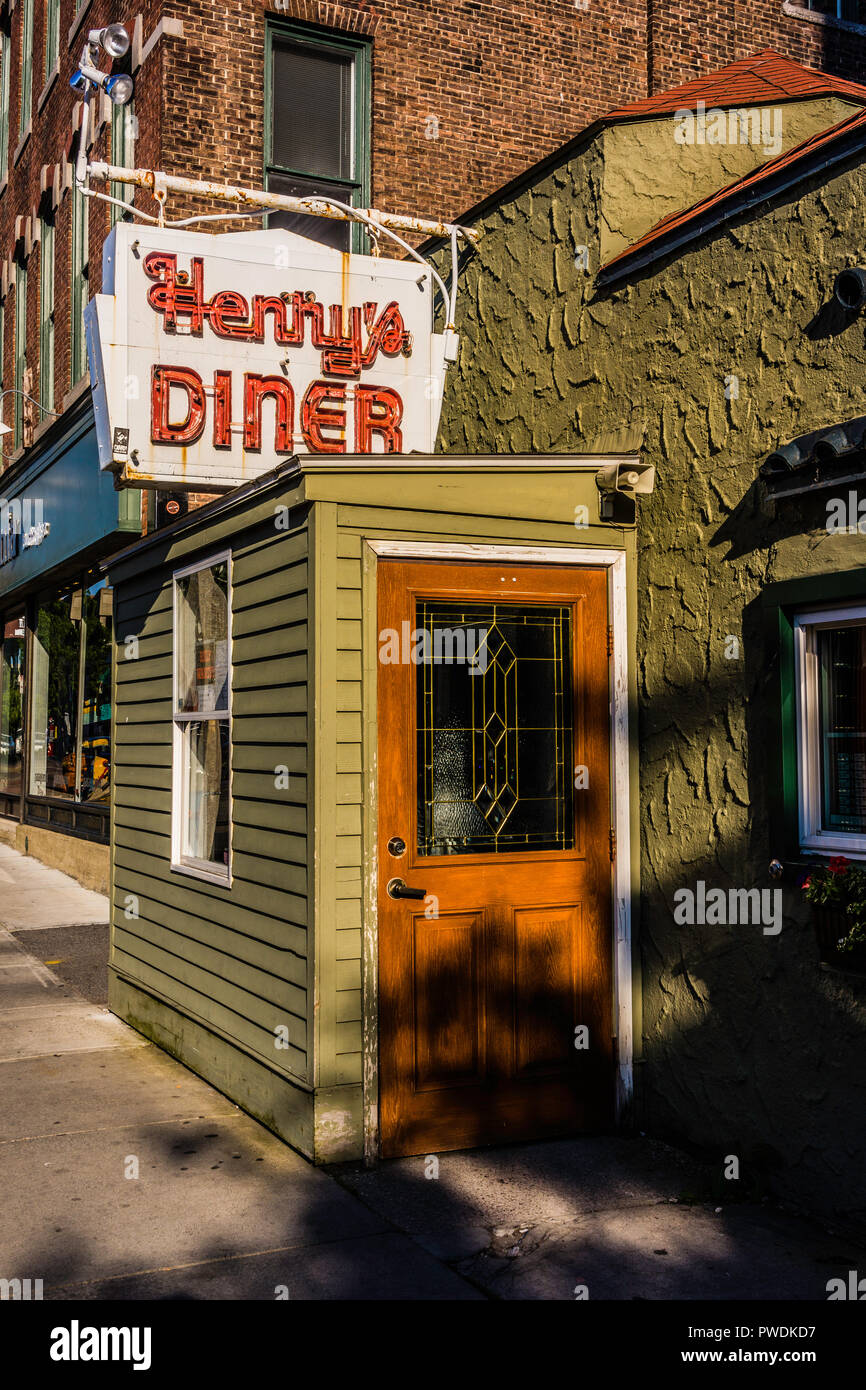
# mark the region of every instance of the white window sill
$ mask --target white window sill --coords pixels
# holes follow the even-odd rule
[[[815,835],[800,839],[800,848],[802,852],[821,855],[828,858],[843,857],[850,859],[866,859],[866,839],[861,836],[833,836],[825,834]]]
[[[81,378],[71,388],[63,397],[61,405],[61,412],[64,413],[79,400],[90,387],[90,380],[89,371],[86,370]]]
[[[17,163],[23,152],[30,137],[32,130],[32,117],[26,127],[13,154],[13,164]]]
[[[53,413],[53,402],[50,408],[51,413],[44,413],[39,424],[34,427],[33,444],[36,445],[40,440],[56,423],[57,418]]]
[[[170,866],[172,872],[181,873],[226,888],[231,888],[232,882],[230,871],[221,872],[217,866],[208,867],[204,861],[172,862]]]
[[[861,35],[866,35],[866,25],[853,21],[842,19],[816,11],[794,3],[793,0],[783,0],[783,13],[788,17],[815,24],[822,25]]]
[[[59,75],[59,57],[48,75],[42,90],[37,100],[37,113],[41,112]]]

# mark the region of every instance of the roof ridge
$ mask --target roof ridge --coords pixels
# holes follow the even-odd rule
[[[600,118],[602,123],[633,118],[643,115],[660,115],[674,111],[681,100],[698,100],[702,93],[711,94],[714,104],[725,106],[744,104],[759,105],[777,99],[800,100],[831,94],[844,95],[866,102],[866,85],[802,64],[770,47],[734,61],[719,69],[696,77],[622,107],[615,108]],[[752,78],[756,90],[742,90]],[[762,84],[767,90],[759,91]]]

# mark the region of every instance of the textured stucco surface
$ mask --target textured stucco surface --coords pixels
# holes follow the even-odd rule
[[[736,109],[741,113],[733,123],[727,110],[721,123],[713,106],[704,112],[705,124],[700,132],[696,123],[690,133],[695,143],[679,143],[675,137],[677,129],[687,130],[667,117],[612,125],[602,133],[604,164],[600,229],[601,263],[619,254],[664,217],[694,205],[698,201],[861,108],[836,96],[812,100]]]
[[[486,216],[477,255],[465,268],[459,305],[460,361],[445,397],[439,448],[468,451],[572,451],[589,438],[630,422],[645,424],[644,458],[658,467],[655,493],[641,502],[638,537],[638,645],[644,1062],[640,1067],[646,1128],[777,1167],[778,1188],[817,1207],[864,1209],[866,983],[821,967],[813,932],[791,877],[783,881],[785,922],[778,936],[764,935],[760,926],[678,926],[673,919],[673,894],[679,887],[769,888],[768,861],[778,852],[769,835],[769,735],[780,713],[769,693],[774,653],[766,643],[759,596],[768,583],[864,566],[866,536],[826,534],[824,497],[762,506],[756,470],[773,445],[811,428],[865,413],[866,319],[845,320],[830,306],[835,273],[862,258],[866,169],[858,164],[753,213],[613,292],[596,295],[603,168],[597,143]],[[574,267],[574,246],[589,246],[590,274]],[[726,658],[729,635],[740,641],[739,657]]]

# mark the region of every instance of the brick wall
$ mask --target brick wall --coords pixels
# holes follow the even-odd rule
[[[660,92],[766,48],[774,48],[792,60],[857,81],[866,81],[866,37],[842,26],[820,21],[824,18],[813,12],[810,21],[800,16],[808,10],[808,0],[797,0],[785,10],[782,0],[647,0],[649,37],[648,50],[650,93]],[[790,14],[791,9],[800,10],[800,15]]]
[[[11,58],[9,155],[6,184],[0,196],[0,260],[9,263],[22,248],[15,236],[16,218],[22,215],[37,219],[47,200],[40,192],[43,167],[49,166],[48,179],[64,159],[74,161],[78,140],[72,125],[79,97],[68,84],[76,68],[87,29],[118,20],[131,24],[136,13],[141,13],[145,38],[156,24],[163,0],[123,4],[92,0],[70,42],[70,32],[80,11],[73,0],[61,0],[59,58],[56,77],[45,82],[45,0],[36,0],[32,78],[31,133],[22,145],[18,138],[21,79],[21,35],[23,0],[17,0],[3,30],[3,56]],[[55,334],[54,409],[59,412],[70,389],[70,337],[72,194],[67,188],[55,208]],[[136,147],[137,162],[149,163],[158,157],[161,104],[160,44],[139,73],[135,107],[140,123],[140,139]],[[27,357],[34,395],[39,396],[40,246],[36,243],[28,256]],[[100,289],[102,244],[109,229],[109,205],[94,201],[89,208],[90,290]],[[13,384],[14,274],[5,302],[4,388]],[[93,158],[110,158],[110,124],[103,122],[90,147]],[[8,420],[13,412],[10,398],[6,398],[4,416]],[[33,418],[37,424],[42,413],[34,409]]]
[[[506,4],[482,0],[277,0],[233,0],[232,5],[205,5],[199,0],[95,0],[77,9],[77,0],[61,0],[59,73],[47,94],[43,66],[45,0],[36,0],[31,135],[17,155],[22,0],[0,0],[5,50],[11,59],[11,123],[8,183],[0,195],[0,261],[9,261],[15,250],[15,218],[39,208],[41,169],[74,157],[73,112],[78,96],[68,87],[87,29],[118,19],[131,29],[138,14],[145,44],[163,14],[183,21],[184,38],[162,37],[136,75],[137,164],[260,187],[263,175],[265,18],[270,17],[364,36],[372,43],[372,202],[380,208],[450,218],[489,193],[607,110],[714,69],[769,45],[799,60],[849,76],[866,77],[866,38],[783,15],[781,0],[618,0],[511,0]],[[70,388],[70,308],[71,193],[65,192],[56,211],[55,409],[60,409]],[[27,358],[35,393],[39,388],[39,246],[30,255]],[[95,201],[89,208],[90,293],[100,289],[102,243],[110,225],[108,206]],[[13,371],[14,288],[9,289],[5,303],[4,385],[10,385]],[[170,217],[214,207],[171,199]],[[103,126],[92,147],[94,157],[109,157],[108,126]],[[136,205],[154,211],[153,200],[144,191],[136,193]]]

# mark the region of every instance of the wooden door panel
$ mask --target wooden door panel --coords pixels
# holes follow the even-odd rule
[[[414,1027],[413,1031],[414,1085],[416,1091],[482,1084],[485,1075],[483,990],[480,978],[483,922],[482,913],[446,913],[433,920],[419,914],[414,916]]]
[[[426,1152],[578,1130],[609,1123],[613,1101],[609,712],[606,575],[601,569],[382,562],[379,571],[379,632],[424,632],[434,641],[444,623],[452,647],[462,628],[485,633],[485,664],[473,673],[435,664],[379,664],[379,911],[380,1143],[384,1155]],[[426,895],[426,904],[389,897],[385,886],[397,877]],[[590,1050],[574,1049],[575,1027],[590,1028]],[[577,767],[589,769],[588,786],[571,787]]]
[[[573,1063],[574,1031],[577,1021],[577,956],[581,914],[579,905],[568,907],[546,907],[517,908],[514,913],[515,947],[514,994],[515,1002],[515,1070],[518,1078],[545,1075],[570,1069]]]

